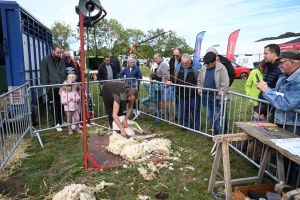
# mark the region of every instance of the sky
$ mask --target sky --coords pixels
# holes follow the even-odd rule
[[[213,45],[227,46],[228,38],[231,33],[238,29],[241,29],[238,39],[237,45],[243,45],[267,37],[274,37],[287,32],[291,32],[300,33],[300,4],[299,0],[230,0],[223,1],[219,0],[183,0],[179,1],[165,0],[100,0],[100,4],[106,9],[107,13],[106,19],[116,19],[122,24],[124,28],[134,28],[139,29],[145,32],[159,28],[164,28],[164,30],[171,30],[176,32],[177,36],[184,38],[189,45],[194,48],[196,36],[200,31],[206,31],[202,44],[202,51]],[[75,7],[80,2],[77,0],[17,0],[18,3],[40,21],[50,28],[54,21],[63,21],[70,25],[75,29],[79,20],[78,16],[75,12]],[[72,48],[78,48],[79,44],[73,44]]]

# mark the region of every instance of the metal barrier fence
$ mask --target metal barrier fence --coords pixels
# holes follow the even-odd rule
[[[201,88],[199,96],[199,90],[192,86],[186,86],[174,84],[168,87],[164,82],[155,82],[157,88],[153,93],[166,100],[159,102],[151,100],[147,103],[147,99],[149,92],[145,89],[153,83],[152,81],[139,79],[138,80],[132,79],[113,80],[114,81],[123,81],[130,82],[134,80],[133,86],[139,89],[139,95],[134,112],[134,119],[137,119],[140,114],[148,115],[154,118],[153,122],[164,121],[177,126],[184,130],[190,130],[210,138],[216,133],[223,134],[223,133],[234,134],[240,131],[235,127],[234,122],[244,122],[252,120],[253,106],[249,100],[256,101],[260,104],[264,103],[268,104],[268,102],[257,99],[241,94],[233,92],[229,92],[227,97],[221,91]],[[23,126],[12,122],[19,130],[22,127],[28,128],[17,132],[19,133],[26,134],[29,128],[32,137],[37,136],[42,146],[42,141],[40,137],[40,133],[47,130],[56,129],[56,118],[66,119],[63,109],[56,110],[57,105],[50,106],[53,102],[49,101],[48,96],[51,92],[52,97],[56,93],[63,84],[58,85],[45,85],[29,87],[27,90],[27,94],[37,93],[40,89],[44,90],[44,94],[48,91],[48,95],[43,96],[43,99],[36,99],[37,107],[36,118],[39,123],[35,126],[29,126],[31,123],[31,118]],[[93,96],[93,103],[95,104],[93,120],[103,119],[107,117],[102,98],[99,94],[100,92],[99,81],[91,81],[87,87],[91,88]],[[230,144],[232,149],[251,162],[255,166],[259,167],[259,164],[254,161],[254,156],[251,157],[247,149],[243,149],[243,145],[249,144],[249,140],[244,142],[234,142]],[[276,164],[270,160],[266,172],[270,177],[277,181]],[[32,113],[27,110],[30,103],[28,99],[24,98],[23,102],[27,102],[23,105],[24,117]],[[81,121],[76,123],[62,123],[61,126],[66,132],[68,126],[82,123],[82,115]],[[1,124],[9,123],[4,116],[1,116]],[[164,92],[172,87],[173,93]],[[177,95],[179,90],[186,98],[181,98],[183,95]],[[4,134],[1,133],[1,141],[4,141]],[[10,94],[1,95],[1,99]],[[51,115],[51,110],[54,110],[54,116]],[[297,186],[299,182],[300,175],[298,176]],[[4,156],[3,146],[1,152]],[[0,130],[5,130],[3,125]],[[7,157],[2,156],[3,160],[7,158]],[[71,85],[78,85],[78,83],[74,83]],[[25,110],[24,105],[28,105]],[[153,113],[150,108],[154,108]],[[5,105],[6,109],[10,106]],[[109,126],[108,123],[103,126]],[[25,123],[24,119],[21,123]],[[15,120],[16,122],[21,120]]]
[[[1,111],[0,120],[0,154],[1,152],[0,161],[1,165],[0,166],[0,170],[3,168],[19,144],[25,136],[30,130],[30,120],[29,122],[30,114],[30,110],[28,106],[29,99],[27,93],[28,85],[24,85],[19,87],[14,88],[10,88],[10,91],[4,94],[0,95],[0,107]]]

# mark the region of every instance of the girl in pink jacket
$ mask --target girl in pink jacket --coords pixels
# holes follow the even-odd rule
[[[80,102],[80,97],[76,91],[74,89],[73,85],[69,85],[69,81],[65,81],[63,87],[62,85],[61,100],[62,105],[64,105],[64,110],[67,116],[67,120],[69,132],[69,134],[73,134],[72,127],[71,129],[72,117],[74,116],[76,122],[79,122],[80,118],[79,117],[78,109],[79,107],[78,103]],[[76,124],[76,131],[80,133],[82,133],[82,132],[79,127],[79,124]]]

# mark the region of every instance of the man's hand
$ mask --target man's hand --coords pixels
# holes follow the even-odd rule
[[[266,82],[262,81],[261,81],[257,83],[256,82],[256,87],[263,92],[267,90],[268,88],[268,86]]]
[[[167,81],[165,84],[168,86],[169,86],[173,83],[171,81]]]
[[[126,128],[128,127],[128,124],[127,119],[124,119],[122,122],[123,127]],[[126,132],[125,131],[125,133],[126,133]]]
[[[126,137],[127,135],[126,131],[124,130],[125,129],[121,130],[121,136]]]

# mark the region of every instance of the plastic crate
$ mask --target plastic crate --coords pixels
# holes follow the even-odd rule
[[[275,184],[260,184],[258,185],[245,186],[237,187],[235,188],[233,200],[243,200],[249,195],[247,195],[249,190],[251,190],[262,193],[273,192],[274,192],[274,190]]]

